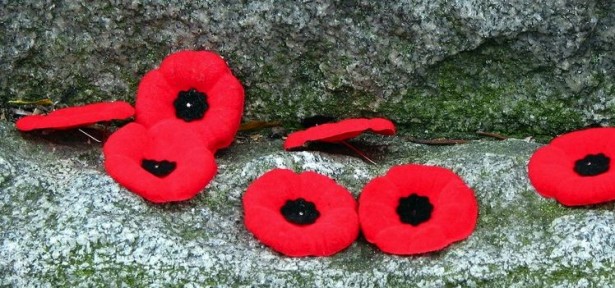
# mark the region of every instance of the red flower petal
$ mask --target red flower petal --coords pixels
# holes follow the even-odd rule
[[[254,181],[248,188],[243,197],[244,215],[244,221],[247,229],[259,240],[276,251],[289,256],[327,256],[332,255],[348,247],[356,238],[359,232],[359,226],[355,200],[347,190],[328,177],[312,172],[306,172],[298,174],[286,169],[273,169]],[[300,198],[313,204],[319,215],[313,223],[300,225],[292,222],[281,212],[287,201],[294,201]]]
[[[155,125],[149,129],[137,123],[130,123],[112,134],[104,145],[105,167],[110,176],[129,190],[152,202],[158,203],[187,200],[193,197],[203,189],[215,175],[217,168],[212,153],[205,148],[200,136],[187,129],[177,120],[168,120]],[[166,176],[159,177],[144,168],[143,160],[158,161],[162,165],[163,161],[175,163],[175,167],[166,172]]]
[[[34,115],[21,118],[16,122],[17,129],[21,131],[28,131],[40,129],[66,129],[90,125],[99,122],[125,119],[133,116],[134,112],[134,108],[129,103],[120,101],[114,102],[104,102],[60,109],[54,111],[46,115]]]
[[[138,87],[136,105],[136,122],[149,127],[165,119],[180,119],[185,129],[193,130],[199,133],[211,151],[230,146],[239,127],[243,110],[244,98],[244,91],[242,85],[232,74],[225,61],[218,55],[209,51],[182,51],[170,55],[163,60],[159,69],[148,72],[143,78]],[[186,103],[188,112],[198,114],[191,114],[190,118],[182,116],[175,104],[180,100],[182,93],[193,91],[203,99],[206,106],[201,108],[193,103]]]
[[[378,248],[385,252],[398,255],[411,255],[435,251],[443,249],[450,243],[439,228],[433,225],[422,227],[422,229],[401,229],[397,226],[387,228],[380,231],[375,235],[373,241],[370,241],[378,246]]]
[[[177,89],[182,90],[193,88],[204,91],[209,91],[219,80],[224,74],[231,74],[231,71],[224,60],[217,54],[211,51],[191,51],[187,50],[177,52],[169,55],[163,60],[160,66],[159,71],[167,78],[168,82],[177,87]]]
[[[338,142],[355,137],[366,131],[372,131],[372,132],[384,135],[393,135],[396,131],[395,125],[389,120],[382,118],[365,119],[361,118],[357,119],[347,119],[339,122],[323,124],[289,134],[284,144],[284,149],[288,150],[300,147],[311,141]]]
[[[473,192],[460,178],[448,169],[438,167],[410,164],[392,167],[385,176],[378,177],[369,182],[364,188],[359,199],[359,218],[364,236],[369,242],[374,244],[383,251],[391,254],[406,255],[425,253],[442,249],[452,243],[467,238],[475,228],[478,214],[478,205]],[[413,204],[400,208],[400,200],[414,197]],[[406,217],[412,218],[414,224],[402,221],[399,210],[405,211]],[[429,203],[433,209],[429,213],[421,212]]]
[[[610,169],[615,155],[615,128],[592,128],[568,133],[555,138],[551,143],[540,148],[533,154],[528,164],[528,174],[530,181],[540,195],[549,198],[554,198],[559,202],[568,206],[574,206],[594,204],[615,200],[615,169]],[[585,176],[575,171],[578,160],[590,169],[599,169]],[[605,166],[596,165],[597,161],[587,161],[583,162],[586,157],[593,157],[602,154]]]

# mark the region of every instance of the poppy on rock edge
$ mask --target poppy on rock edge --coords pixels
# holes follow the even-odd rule
[[[113,102],[102,102],[79,106],[69,107],[55,110],[46,115],[32,115],[23,117],[17,120],[16,124],[16,128],[21,131],[29,131],[41,129],[67,129],[91,125],[100,122],[115,120],[121,120],[129,118],[133,116],[135,112],[134,108],[127,102],[119,101]]]
[[[528,175],[531,183],[539,194],[547,198],[553,198],[562,204],[568,206],[575,206],[596,204],[615,200],[615,169],[611,168],[615,154],[615,128],[593,128],[566,133],[555,138],[548,144],[538,149],[531,157],[528,164]]]
[[[165,120],[149,128],[134,122],[123,127],[111,135],[105,144],[103,150],[105,159],[104,164],[107,173],[120,184],[136,194],[154,203],[160,203],[189,200],[203,190],[216,173],[217,167],[212,153],[205,147],[200,136],[193,131],[185,128],[178,120]]]
[[[276,168],[266,173],[251,183],[243,196],[244,222],[247,229],[260,241],[274,250],[285,255],[297,257],[306,256],[329,256],[339,252],[351,245],[357,237],[359,232],[359,224],[356,209],[356,203],[350,192],[328,177],[312,172],[296,173],[290,170]]]
[[[290,150],[302,147],[307,143],[313,141],[332,142],[330,143],[339,142],[353,138],[367,131],[371,131],[378,134],[387,135],[393,135],[396,131],[395,125],[390,120],[382,118],[374,118],[370,119],[360,118],[348,119],[333,123],[327,123],[311,127],[304,130],[294,132],[288,135],[284,145],[284,150]]]
[[[238,79],[234,76],[224,60],[216,53],[209,51],[180,51],[167,56],[162,62],[159,68],[148,72],[140,82],[137,92],[135,108],[136,117],[135,121],[147,127],[151,127],[160,121],[168,119],[179,119],[183,129],[196,131],[201,137],[209,149],[214,152],[231,144],[239,127],[243,111],[244,99],[244,90]]]
[[[475,228],[478,215],[478,206],[474,193],[456,174],[445,168],[413,164],[393,166],[385,175],[374,179],[365,186],[359,198],[359,218],[362,231],[367,241],[374,244],[383,251],[391,254],[402,255],[409,255],[420,254],[440,250],[453,243],[467,238]]]

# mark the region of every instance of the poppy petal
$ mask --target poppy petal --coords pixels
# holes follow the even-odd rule
[[[410,255],[419,254],[441,250],[450,244],[449,240],[439,228],[435,227],[430,227],[420,230],[416,230],[406,229],[405,227],[393,226],[380,231],[376,236],[374,243],[378,248],[387,253],[398,255]],[[410,241],[406,240],[408,239],[413,239]]]
[[[454,242],[467,238],[475,228],[478,215],[478,205],[473,192],[456,174],[445,168],[412,164],[393,166],[384,176],[378,177],[368,183],[364,188],[359,199],[359,217],[361,229],[367,240],[386,252],[391,254],[408,255],[417,254],[440,250]]]
[[[207,95],[211,106],[209,111],[202,120],[203,124],[200,130],[205,139],[210,139],[211,146],[219,148],[228,147],[232,142],[240,126],[244,103],[244,89],[240,82],[231,74],[227,74],[222,76],[218,82],[213,86]]]
[[[273,169],[255,180],[247,189],[242,199],[244,208],[244,222],[246,227],[260,242],[285,255],[297,257],[304,256],[328,256],[339,252],[349,246],[357,238],[359,231],[359,223],[356,211],[356,203],[349,192],[330,178],[313,172],[296,173],[286,169]],[[286,211],[287,205],[299,205],[291,209],[308,209],[306,210],[295,210],[302,216],[304,212],[310,215],[319,215],[310,222],[291,222]]]
[[[225,61],[216,53],[209,51],[195,51],[186,50],[173,53],[167,56],[162,62],[159,69],[169,83],[173,83],[178,89],[183,90],[194,88],[201,90],[207,93],[218,81],[222,75],[231,73]]]
[[[299,183],[298,183],[293,180],[297,180],[293,171],[285,169],[280,169],[273,172],[266,173],[259,177],[257,181],[253,181],[250,185],[250,189],[260,191],[259,193],[245,193],[243,196],[243,202],[251,203],[251,206],[244,208],[246,209],[250,207],[280,207],[285,203],[288,198],[296,198],[300,197],[294,194]]]
[[[162,119],[171,119],[175,117],[175,110],[172,103],[177,96],[176,90],[166,80],[163,74],[158,70],[153,70],[145,74],[145,75],[140,82],[137,91],[135,107],[136,121],[141,124],[147,127],[151,127]]]
[[[473,191],[456,175],[452,173],[451,177],[456,179],[449,181],[447,185],[443,187],[438,200],[434,199],[436,206],[433,212],[433,224],[439,226],[448,238],[453,241],[457,241],[462,240],[468,237],[476,227],[476,221],[478,214],[478,204]],[[465,205],[459,205],[459,203],[465,203]]]
[[[559,148],[563,150],[572,158],[581,158],[588,154],[592,154],[601,152],[607,150],[615,145],[615,128],[609,127],[603,128],[593,128],[575,131],[560,136],[553,139],[550,144],[551,146]]]
[[[364,235],[368,242],[372,243],[376,242],[377,232],[383,229],[387,229],[388,227],[397,226],[402,224],[399,220],[399,216],[395,213],[395,209],[393,207],[380,203],[376,203],[362,202],[359,207],[359,213],[360,225]]]
[[[262,207],[245,208],[244,224],[249,231],[258,231],[258,237],[259,241],[277,251],[289,256],[297,257],[302,256],[307,256],[315,250],[315,241],[308,237],[296,237],[300,233],[308,233],[303,231],[299,232],[296,227],[287,222],[280,221],[279,212],[274,210]]]
[[[401,194],[406,196],[415,193],[422,195],[429,193],[431,201],[436,201],[444,186],[448,184],[455,175],[448,170],[438,167],[433,166],[411,165],[404,166],[393,166],[387,173],[387,179],[397,184],[398,189]]]
[[[455,204],[450,205],[443,205],[438,209],[445,212],[439,213],[435,211],[434,220],[441,230],[447,237],[450,241],[458,241],[467,238],[474,230],[476,226],[476,218],[478,214],[478,207],[474,206],[473,208],[461,207]]]
[[[129,118],[134,115],[135,110],[129,103],[121,101],[105,102],[96,103],[80,106],[70,107],[56,110],[46,115],[33,115],[20,118],[16,123],[17,129],[21,131],[29,131],[41,129],[66,129],[90,125],[99,122],[115,120],[121,120]]]
[[[311,200],[319,204],[318,210],[324,215],[329,211],[333,211],[342,207],[350,207],[354,210],[356,210],[356,201],[348,191],[343,187],[339,185],[332,179],[311,171],[307,171],[302,173],[299,187],[294,187],[300,194],[296,197],[306,197],[303,195],[310,195]],[[322,187],[328,187],[328,190],[320,193],[316,193],[314,192],[323,189]]]
[[[152,202],[157,203],[188,200],[200,192],[214,176],[217,169],[212,153],[206,149],[198,135],[189,130],[181,129],[176,120],[170,120],[159,123],[149,129],[137,123],[131,123],[120,129],[109,137],[104,147],[105,161],[105,167],[110,176],[129,190]],[[164,161],[172,162],[174,166],[168,175],[161,177],[146,169],[143,163],[144,159],[158,163]]]
[[[606,174],[602,174],[593,179],[577,177],[573,177],[562,180],[557,187],[557,200],[561,203],[568,206],[588,205],[601,203],[611,201],[615,199],[615,177]]]
[[[181,51],[170,55],[165,58],[158,69],[148,72],[143,78],[138,87],[136,103],[136,122],[150,127],[161,121],[168,119],[176,119],[181,121],[187,129],[196,131],[212,152],[230,145],[239,127],[243,111],[244,99],[244,90],[238,79],[234,76],[224,60],[218,55],[210,51]]]
[[[561,182],[557,179],[561,179],[566,177],[573,177],[573,169],[562,171],[561,167],[571,167],[564,151],[556,147],[544,146],[535,151],[529,161],[528,166],[528,175],[532,184],[543,197],[552,198],[557,194],[557,185]],[[535,171],[543,171],[537,174]],[[565,177],[564,174],[568,174]]]
[[[361,194],[360,197],[364,203],[369,204],[383,204],[388,206],[392,206],[397,204],[399,200],[399,195],[400,193],[398,185],[386,177],[376,177],[366,184],[366,186],[362,189],[377,190],[379,191],[377,193],[373,193]]]
[[[615,169],[611,168],[615,159],[615,128],[590,128],[561,135],[555,138],[548,144],[536,150],[528,162],[528,175],[531,183],[539,194],[548,198],[553,198],[562,204],[568,206],[590,205],[615,200]]]
[[[359,232],[359,225],[356,217],[348,216],[352,214],[347,211],[342,210],[337,213],[341,216],[335,224],[324,223],[320,224],[318,231],[314,231],[314,234],[319,235],[311,240],[315,243],[314,250],[311,254],[321,256],[330,256],[349,247],[355,240],[358,236]],[[356,214],[355,210],[351,211]],[[326,231],[326,233],[322,233],[322,231]],[[309,254],[304,255],[309,257]]]
[[[302,227],[291,224],[285,221],[279,221],[279,212],[262,207],[252,207],[249,212],[246,210],[245,224],[248,231],[259,230],[258,240],[275,250],[288,256],[298,257],[309,256],[330,256],[348,247],[357,237],[359,232],[358,223],[354,209],[338,209],[332,212],[327,221],[323,221],[319,220],[318,226],[314,226]],[[296,237],[303,234],[306,237]]]
[[[284,149],[289,150],[301,147],[307,143],[312,141],[333,142],[338,142],[355,137],[366,131],[371,131],[374,133],[385,135],[393,135],[396,131],[395,125],[390,120],[382,118],[374,118],[370,119],[358,118],[356,119],[347,119],[339,122],[323,124],[289,134],[284,144]]]

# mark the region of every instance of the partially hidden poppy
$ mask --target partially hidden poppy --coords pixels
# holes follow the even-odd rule
[[[104,166],[111,177],[131,191],[152,202],[157,203],[188,200],[203,190],[216,173],[217,167],[212,153],[205,147],[200,136],[193,131],[185,129],[178,120],[168,120],[159,123],[149,128],[137,123],[130,123],[117,131],[110,136],[103,148],[105,157]]]
[[[290,170],[276,168],[266,173],[250,184],[243,197],[244,217],[245,226],[257,239],[274,250],[288,256],[327,256],[335,254],[352,244],[359,234],[359,224],[356,209],[356,203],[350,192],[330,178],[314,172],[304,172],[298,174]]]
[[[559,202],[568,206],[574,206],[594,204],[615,200],[615,169],[611,168],[611,161],[615,156],[615,128],[591,128],[564,134],[555,138],[548,144],[538,149],[531,157],[528,164],[528,175],[531,183],[539,194],[547,198],[554,198]]]
[[[327,123],[311,127],[305,130],[294,132],[289,134],[284,144],[284,149],[289,150],[299,148],[311,141],[334,142],[340,142],[357,136],[367,131],[371,131],[378,134],[387,135],[393,135],[396,131],[395,125],[390,120],[382,118],[374,118],[370,119],[360,118],[348,119],[333,123]]]
[[[475,230],[478,214],[478,205],[473,191],[453,172],[445,168],[412,164],[393,166],[385,175],[374,179],[365,186],[359,198],[359,218],[362,231],[367,241],[374,244],[384,252],[400,255],[409,255],[425,253],[440,250],[454,242],[467,238]]]
[[[21,131],[29,131],[41,129],[67,129],[90,125],[99,122],[115,120],[121,120],[129,118],[134,115],[134,109],[129,103],[121,101],[103,102],[65,108],[55,110],[46,115],[34,115],[23,117],[17,120],[16,124],[16,128]]]
[[[159,68],[149,72],[144,76],[139,85],[136,98],[136,117],[135,121],[148,127],[166,119],[176,119],[181,121],[185,129],[193,130],[201,135],[209,149],[213,151],[229,146],[232,142],[239,127],[242,115],[244,102],[244,90],[238,79],[234,76],[224,60],[214,52],[208,51],[180,51],[166,57],[162,62]]]

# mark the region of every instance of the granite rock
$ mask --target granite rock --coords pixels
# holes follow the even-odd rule
[[[317,114],[345,117],[382,115],[395,120],[401,128],[417,135],[441,136],[462,135],[484,130],[519,136],[549,136],[589,124],[613,124],[614,97],[615,2],[602,0],[497,1],[493,0],[333,1],[150,1],[146,4],[136,1],[95,1],[85,4],[78,1],[4,1],[0,10],[0,69],[6,73],[0,78],[0,108],[11,118],[9,99],[52,99],[58,107],[115,99],[134,101],[136,85],[144,74],[158,65],[165,55],[181,49],[212,49],[223,55],[247,89],[246,120],[280,120],[292,127],[300,118]]]
[[[28,287],[133,286],[156,287],[178,286],[193,287],[206,286],[335,287],[439,287],[446,286],[481,287],[487,285],[499,287],[604,287],[614,282],[615,211],[612,204],[578,208],[567,208],[537,195],[527,180],[526,167],[529,156],[541,145],[521,140],[477,141],[455,146],[428,146],[409,143],[404,137],[363,136],[353,142],[379,163],[370,165],[336,147],[320,151],[283,152],[281,141],[241,134],[236,144],[218,154],[219,173],[206,189],[194,199],[180,204],[154,205],[125,190],[103,172],[100,145],[74,137],[40,136],[18,133],[7,121],[0,121],[0,214],[0,286]],[[351,247],[330,258],[290,258],[279,255],[255,240],[242,224],[241,195],[251,181],[274,167],[316,171],[335,179],[357,196],[365,183],[394,165],[403,163],[420,163],[447,167],[459,174],[476,193],[480,209],[477,229],[467,240],[452,245],[440,252],[411,257],[402,257],[383,254],[361,237]]]

